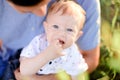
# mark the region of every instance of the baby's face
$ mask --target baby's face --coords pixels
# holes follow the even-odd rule
[[[49,43],[51,43],[53,42],[51,41],[58,40],[60,44],[62,44],[63,49],[64,48],[67,48],[71,46],[77,39],[79,35],[80,29],[80,27],[79,29],[76,23],[76,20],[72,17],[64,15],[50,15],[49,17],[48,15],[47,22],[46,20],[44,27],[45,25],[46,36],[47,34],[47,39]]]

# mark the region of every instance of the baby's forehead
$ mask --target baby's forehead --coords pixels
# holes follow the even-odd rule
[[[50,14],[47,16],[47,20],[45,21],[50,22],[55,22],[53,21],[57,22],[56,21],[59,23],[60,22],[64,22],[63,26],[65,24],[66,26],[66,24],[70,25],[75,26],[79,24],[81,20],[78,20],[80,19],[76,16],[73,16],[65,14],[64,15],[54,14]]]
[[[49,14],[47,15],[47,19],[53,19],[53,18],[57,20],[58,18],[59,20],[59,18],[64,20],[65,22],[65,20],[78,22],[80,18],[79,18],[75,15],[64,14],[56,13],[54,14]]]
[[[76,28],[80,30],[79,26],[78,28],[79,21],[75,21],[77,20],[72,16],[66,15],[49,15],[47,20],[48,24],[61,26],[64,27],[74,29],[72,28]]]

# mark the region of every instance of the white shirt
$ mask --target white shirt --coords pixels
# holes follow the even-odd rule
[[[85,62],[84,58],[82,56],[79,52],[78,48],[77,48],[76,44],[73,44],[72,46],[62,51],[65,53],[65,56],[60,57],[50,61],[43,66],[38,72],[38,74],[46,74],[57,73],[61,70],[62,70],[69,74],[70,75],[76,75],[80,73],[82,73],[86,71],[88,67],[86,63]],[[47,42],[45,34],[41,34],[43,35],[36,36],[27,47],[24,48],[20,56],[28,57],[30,58],[38,55],[41,51],[45,50],[48,45],[48,42]]]

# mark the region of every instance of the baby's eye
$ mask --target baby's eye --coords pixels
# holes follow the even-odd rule
[[[54,28],[58,29],[60,27],[57,25],[53,25]]]
[[[68,28],[67,31],[72,32],[73,32],[73,29]]]

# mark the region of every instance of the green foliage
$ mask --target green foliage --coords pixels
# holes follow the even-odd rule
[[[57,80],[71,80],[70,76],[64,71],[60,70],[58,74],[57,72],[56,78],[57,76]],[[89,76],[87,72],[85,72],[81,74],[80,72],[80,74],[76,76],[75,80],[77,79],[78,80],[89,80]]]
[[[110,62],[112,57],[110,53],[110,51],[105,47],[107,46],[102,46],[100,50],[101,52],[100,63],[96,70],[92,73],[90,75],[90,80],[97,80],[95,79],[102,80],[115,80],[116,77],[117,79],[117,74],[120,74],[112,68],[110,64],[109,66],[109,60]],[[120,78],[118,79],[116,80],[119,80]],[[118,77],[119,77],[119,76],[118,75]]]
[[[56,76],[58,80],[71,80],[69,75],[65,72],[63,71],[59,71],[59,72]]]
[[[101,46],[100,51],[101,55],[100,56],[100,63],[96,70],[92,73],[90,75],[90,80],[120,80],[120,0],[100,0],[101,4],[101,14],[102,18],[101,35]]]
[[[85,72],[83,73],[78,75],[78,76],[77,80],[89,80],[89,76],[87,72]]]
[[[112,28],[119,26],[120,26],[120,0],[100,0],[101,6],[101,12],[102,18],[106,19],[112,26],[110,27],[114,27]]]

